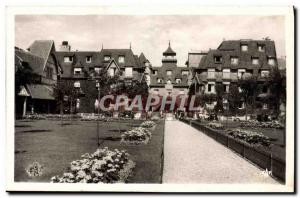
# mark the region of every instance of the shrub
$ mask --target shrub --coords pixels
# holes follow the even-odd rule
[[[284,127],[283,125],[276,121],[269,122],[265,122],[251,121],[245,121],[241,122],[240,126],[243,128],[268,128],[283,129]]]
[[[208,126],[211,128],[219,130],[224,129],[224,126],[220,123],[215,122],[211,122],[207,124],[209,125]]]
[[[149,141],[151,137],[151,132],[150,132],[146,129],[142,127],[137,127],[125,132],[121,135],[121,143],[132,144],[147,144]]]
[[[136,164],[128,158],[129,154],[123,150],[121,151],[116,149],[112,151],[106,147],[103,149],[98,149],[92,154],[87,153],[81,156],[83,158],[72,162],[66,173],[64,173],[62,177],[56,176],[51,178],[51,182],[56,183],[113,183],[126,182],[131,174]]]
[[[250,144],[259,144],[264,146],[268,146],[270,145],[270,141],[269,138],[261,133],[245,130],[239,129],[236,129],[232,130],[227,130],[227,134],[233,137],[241,140],[246,142]]]
[[[29,114],[24,116],[23,115],[23,119],[40,120],[44,120],[47,118],[43,115],[39,114]]]
[[[144,128],[150,128],[156,125],[155,122],[151,121],[144,121],[140,126]]]

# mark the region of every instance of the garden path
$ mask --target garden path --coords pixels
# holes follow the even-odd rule
[[[164,144],[164,158],[163,183],[248,183],[252,184],[256,183],[275,184],[279,184],[278,182],[266,174],[264,174],[262,170],[252,164],[231,151],[214,140],[185,123],[178,121],[166,121]]]

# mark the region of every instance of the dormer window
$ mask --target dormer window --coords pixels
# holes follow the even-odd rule
[[[111,58],[111,56],[107,55],[104,56],[104,61],[109,61]]]
[[[74,81],[74,87],[76,88],[80,88],[80,81],[76,81],[75,83]]]
[[[252,57],[252,64],[254,65],[258,65],[259,63],[259,58],[257,57]]]
[[[94,69],[95,73],[98,73],[99,74],[101,69],[99,68],[101,67],[95,67]]]
[[[74,74],[79,75],[82,73],[82,68],[74,68]]]
[[[168,76],[172,75],[172,71],[171,70],[167,70],[166,73]]]
[[[65,56],[64,58],[64,62],[68,63],[69,62],[73,62],[73,57],[71,56]]]
[[[121,55],[120,57],[119,55],[118,62],[120,63],[124,63],[125,61],[125,56]]]
[[[269,75],[269,71],[267,70],[262,70],[261,73],[261,77],[268,77]]]
[[[189,75],[189,71],[185,70],[184,70],[180,73],[183,75]]]
[[[176,78],[176,80],[175,80],[177,84],[180,84],[182,82],[180,78]]]
[[[231,64],[236,65],[238,64],[238,59],[239,61],[238,57],[231,57]]]
[[[275,58],[268,58],[268,64],[274,66],[275,64]]]
[[[222,63],[222,56],[214,56],[214,62],[218,64],[221,63]]]
[[[248,45],[246,44],[242,44],[241,47],[241,51],[248,51]]]
[[[161,84],[162,83],[162,79],[161,78],[157,78],[157,83]]]
[[[92,61],[92,57],[90,56],[86,56],[86,63],[91,63]]]
[[[261,52],[265,52],[265,45],[259,44],[258,45],[258,51]]]

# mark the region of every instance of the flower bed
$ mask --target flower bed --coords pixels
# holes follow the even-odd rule
[[[265,122],[251,121],[244,121],[240,123],[240,127],[245,128],[268,128],[283,129],[284,127],[283,125],[276,121],[269,122]]]
[[[151,132],[150,132],[146,129],[142,127],[137,127],[125,132],[121,135],[121,143],[130,144],[138,145],[139,144],[147,144],[149,141],[151,137]]]
[[[224,129],[224,126],[220,123],[214,122],[210,122],[210,124],[209,122],[207,126],[213,129],[215,129],[219,130]]]
[[[151,128],[155,126],[157,124],[155,122],[151,121],[144,121],[140,126],[140,127],[147,128]]]
[[[228,130],[226,131],[228,135],[246,142],[250,144],[256,144],[265,146],[269,146],[270,145],[270,141],[269,138],[261,133],[251,131],[240,129],[235,129],[233,130]]]
[[[86,154],[82,155],[82,159],[71,162],[71,164],[66,173],[64,173],[62,177],[57,176],[51,177],[51,182],[56,183],[123,183],[127,181],[133,170],[135,163],[128,158],[129,154],[124,151],[125,150],[120,151],[116,149],[112,151],[106,147],[103,149],[97,149],[96,153],[90,154]]]

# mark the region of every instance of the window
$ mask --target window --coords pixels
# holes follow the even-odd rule
[[[224,93],[229,93],[229,87],[230,83],[228,82],[223,82],[223,89]]]
[[[215,69],[208,69],[208,78],[212,79],[215,78]]]
[[[188,75],[189,73],[189,71],[185,70],[184,70],[180,73],[183,75]]]
[[[262,89],[262,93],[266,94],[267,92],[268,94],[268,87],[267,86],[263,86]]]
[[[268,109],[268,105],[267,104],[263,104],[263,109]]]
[[[231,64],[236,65],[238,64],[238,59],[239,61],[238,57],[231,57]]]
[[[157,75],[157,70],[152,70],[152,74],[155,75]]]
[[[176,80],[175,80],[177,84],[181,83],[181,79],[180,78],[176,78]]]
[[[53,68],[49,67],[46,67],[46,78],[51,79],[53,79]]]
[[[73,57],[71,56],[65,56],[64,58],[64,62],[73,62]]]
[[[269,71],[267,70],[262,70],[261,73],[261,77],[268,77],[269,75]]]
[[[223,69],[223,78],[228,79],[230,79],[230,69]]]
[[[108,61],[112,58],[108,55],[105,55],[104,57],[104,61]]]
[[[125,61],[125,56],[119,56],[118,61],[120,63],[124,63]]]
[[[215,93],[215,84],[213,82],[209,82],[207,85],[207,93]]]
[[[133,72],[132,67],[126,67],[125,70],[125,77],[132,77],[133,76]]]
[[[162,79],[158,78],[157,81],[157,83],[162,83]]]
[[[167,84],[170,84],[168,85],[172,84],[171,80],[169,80],[171,79],[167,80]]]
[[[82,68],[74,68],[74,74],[77,74],[78,75],[82,73]]]
[[[172,75],[172,71],[171,70],[167,70],[166,73],[168,76],[171,75]]]
[[[238,106],[239,109],[244,109],[244,102],[241,101]]]
[[[111,77],[115,75],[116,68],[109,68],[109,76],[111,76]]]
[[[74,81],[74,87],[76,88],[80,88],[80,81],[76,81],[75,83]]]
[[[95,66],[94,71],[99,74],[101,70],[101,68],[100,67],[96,67]]]
[[[246,44],[242,44],[241,47],[241,51],[248,51],[248,45]]]
[[[252,64],[257,65],[259,64],[259,58],[256,57],[252,57]]]
[[[222,56],[215,56],[214,58],[214,62],[217,63],[221,63],[222,61]]]
[[[92,57],[90,56],[86,56],[86,63],[91,63],[92,61]]]
[[[268,58],[268,64],[274,66],[275,64],[275,58]]]
[[[244,69],[238,69],[238,78],[241,79],[245,73],[247,71]]]
[[[261,44],[258,44],[258,51],[260,52],[264,52],[265,50],[265,45]]]

